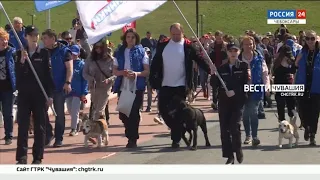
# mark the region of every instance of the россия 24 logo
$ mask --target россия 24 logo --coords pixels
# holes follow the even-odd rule
[[[114,11],[122,4],[124,3],[123,1],[119,1],[105,0],[107,1],[106,5],[105,5],[95,14],[91,20],[91,29],[95,30],[98,25],[102,22]]]

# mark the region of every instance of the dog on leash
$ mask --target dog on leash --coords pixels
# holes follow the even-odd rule
[[[298,146],[299,139],[298,126],[296,125],[297,113],[295,110],[292,110],[294,115],[289,121],[284,120],[279,123],[279,145],[278,143],[279,148],[282,148],[282,142],[283,138],[288,139],[289,139],[289,148],[292,148],[293,146],[293,141],[294,137],[296,139],[295,144],[295,146]]]
[[[203,112],[199,109],[193,107],[187,103],[184,99],[177,96],[174,96],[171,103],[169,105],[169,115],[176,119],[181,119],[183,123],[184,129],[182,132],[182,138],[188,147],[189,147],[193,141],[193,144],[190,150],[197,150],[197,141],[198,135],[197,137],[198,125],[202,129],[207,147],[211,146],[207,133],[207,130],[206,119]],[[186,138],[185,133],[188,132],[190,136],[189,135],[189,140]]]
[[[85,121],[83,121],[83,134],[85,135],[84,139],[84,143],[85,147],[88,147],[88,141],[93,137],[97,138],[98,142],[98,147],[102,147],[104,141],[104,145],[107,146],[109,142],[109,138],[108,127],[106,120],[103,118],[98,119],[100,120],[93,121],[89,120]]]

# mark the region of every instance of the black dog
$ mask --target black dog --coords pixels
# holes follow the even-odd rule
[[[199,125],[204,134],[205,139],[206,143],[206,146],[211,146],[211,145],[208,138],[207,131],[206,119],[203,112],[199,109],[193,107],[188,104],[184,99],[177,96],[174,96],[171,103],[170,103],[168,107],[169,109],[169,115],[176,119],[177,118],[182,120],[184,126],[183,129],[182,134],[182,138],[188,147],[191,145],[192,140],[193,138],[193,144],[191,148],[191,150],[196,150],[197,148],[197,133],[198,127]],[[188,141],[185,135],[187,131],[190,135],[190,136]]]

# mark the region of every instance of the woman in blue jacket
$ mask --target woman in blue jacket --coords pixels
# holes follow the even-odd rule
[[[88,82],[83,78],[82,74],[85,62],[79,58],[80,52],[80,48],[78,45],[74,45],[69,48],[70,49],[72,53],[73,65],[73,75],[71,85],[72,90],[68,96],[66,100],[68,110],[71,116],[71,131],[69,135],[73,136],[77,135],[80,127],[81,121],[80,123],[79,117],[80,107],[81,101],[85,103],[86,103],[86,96],[88,93]]]
[[[311,146],[316,146],[315,136],[317,132],[318,123],[320,108],[320,81],[316,78],[320,77],[320,63],[319,42],[315,41],[317,36],[315,31],[310,31],[306,33],[306,44],[301,51],[297,58],[296,62],[296,66],[298,67],[296,75],[296,79],[295,84],[303,84],[305,87],[304,96],[298,99],[299,115],[305,129],[304,138],[306,141],[310,141]]]

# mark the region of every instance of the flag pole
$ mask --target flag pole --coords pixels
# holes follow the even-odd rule
[[[204,48],[197,35],[194,31],[190,24],[184,15],[181,10],[178,6],[174,0],[172,1],[182,17],[185,21],[193,34],[196,38],[196,39],[199,44],[199,45],[207,58],[206,61],[208,61],[208,62],[210,66],[211,70],[212,71],[214,71],[214,73],[218,78],[225,90],[228,91],[228,90],[226,86],[226,85],[217,71],[215,65],[213,64],[211,59],[208,54]],[[213,73],[211,72],[211,73],[212,75]]]
[[[24,48],[20,39],[19,36],[18,36],[16,31],[13,26],[7,13],[1,2],[0,3],[0,9],[2,9],[13,32],[15,37],[17,40],[22,51]],[[29,57],[27,55],[27,61],[40,87],[47,101],[49,100],[47,99],[49,99],[39,78],[31,62]],[[52,105],[49,107],[51,108],[54,115],[57,116],[57,115]]]

